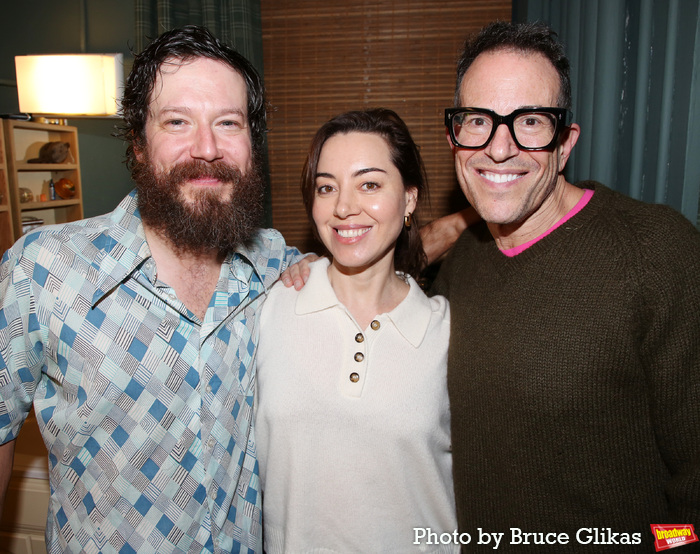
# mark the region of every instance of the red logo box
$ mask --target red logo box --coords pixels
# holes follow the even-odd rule
[[[654,536],[656,552],[662,551],[692,543],[699,540],[694,530],[694,526],[690,524],[674,525],[676,524],[650,524],[651,531]]]

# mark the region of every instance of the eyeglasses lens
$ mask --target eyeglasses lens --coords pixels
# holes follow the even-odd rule
[[[517,143],[526,148],[543,148],[549,145],[554,137],[557,126],[557,120],[555,115],[547,113],[533,111],[519,114],[512,119],[512,126],[511,130]],[[472,148],[485,147],[492,135],[494,125],[502,122],[495,122],[491,114],[475,111],[456,113],[452,119],[452,127],[453,135],[460,146]],[[507,123],[509,118],[505,117],[503,123]]]

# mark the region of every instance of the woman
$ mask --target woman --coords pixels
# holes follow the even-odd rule
[[[301,292],[276,284],[263,306],[258,354],[258,392],[255,433],[262,478],[265,546],[268,554],[283,552],[454,552],[457,545],[443,545],[435,538],[456,529],[451,471],[448,401],[446,387],[446,360],[449,332],[449,307],[444,297],[427,298],[414,279],[425,263],[414,210],[427,189],[421,157],[403,121],[393,111],[381,109],[341,114],[322,126],[313,140],[302,177],[302,192],[306,210],[330,256],[312,263],[310,277]]]

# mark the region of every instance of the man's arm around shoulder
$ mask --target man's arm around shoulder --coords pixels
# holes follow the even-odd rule
[[[472,225],[481,219],[477,212],[471,206],[465,209],[434,220],[425,225],[421,229],[421,237],[429,265],[437,261],[447,253],[452,247],[459,237],[468,226]]]

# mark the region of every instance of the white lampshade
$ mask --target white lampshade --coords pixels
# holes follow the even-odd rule
[[[16,73],[20,112],[34,114],[78,115],[89,116],[108,116],[117,114],[123,89],[123,54],[71,54],[69,55],[37,55],[15,56]]]

